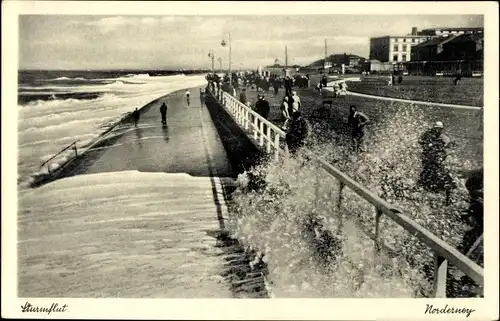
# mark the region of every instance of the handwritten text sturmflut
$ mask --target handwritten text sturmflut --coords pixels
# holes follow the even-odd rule
[[[43,307],[35,306],[28,302],[25,303],[25,304],[21,306],[21,310],[23,313],[28,312],[41,313],[45,313],[49,314],[53,312],[67,312],[68,305],[66,304],[62,305],[62,306],[57,303],[52,303],[50,307]]]

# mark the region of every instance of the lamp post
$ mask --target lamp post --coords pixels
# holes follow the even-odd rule
[[[214,62],[215,56],[214,51],[212,48],[211,50],[208,54],[208,56],[211,60],[212,66],[211,64],[212,68],[212,73],[214,73]]]
[[[231,63],[231,50],[232,52],[231,43],[231,36],[230,32],[228,32],[228,36],[229,54],[229,85],[232,86],[232,80]],[[222,41],[221,44],[224,48],[226,44],[226,43],[223,39]]]
[[[222,72],[222,57],[218,57],[219,66],[220,72],[221,74]]]

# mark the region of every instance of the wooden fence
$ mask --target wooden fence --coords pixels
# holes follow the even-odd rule
[[[433,288],[435,297],[446,297],[446,291],[448,267],[449,262],[472,279],[478,284],[483,286],[484,274],[483,268],[478,265],[470,259],[426,229],[403,214],[397,209],[339,170],[311,151],[305,148],[304,150],[317,165],[339,182],[339,191],[337,207],[341,206],[343,190],[347,187],[359,196],[372,205],[375,211],[373,232],[363,230],[364,233],[374,241],[374,251],[379,251],[382,247],[388,248],[380,238],[380,233],[379,229],[381,220],[384,216],[393,221],[429,247],[434,254],[434,267]],[[225,92],[219,90],[210,94],[221,103],[221,104],[254,142],[269,154],[273,155],[274,160],[278,161],[281,155],[286,155],[288,151],[284,142],[286,133],[276,126],[240,102],[236,98]],[[342,222],[342,213],[339,210],[339,222]]]

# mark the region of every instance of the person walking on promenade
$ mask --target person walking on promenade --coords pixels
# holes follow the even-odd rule
[[[140,113],[138,109],[136,107],[132,114],[132,118],[133,116],[135,126],[137,126],[138,120],[139,122],[140,114]]]
[[[270,110],[270,106],[268,101],[264,99],[264,94],[263,96],[262,94],[258,96],[258,100],[256,103],[255,108],[257,113],[265,119],[267,120]]]
[[[422,153],[421,157],[422,163],[422,171],[421,171],[418,183],[427,190],[433,192],[439,192],[444,190],[446,195],[446,204],[449,204],[451,196],[451,192],[456,186],[449,172],[444,165],[444,162],[447,157],[447,148],[452,145],[448,137],[443,134],[443,123],[439,121],[435,123],[434,127],[426,131],[419,139],[419,143],[422,147]]]
[[[301,110],[301,101],[299,96],[298,96],[296,91],[293,91],[292,95],[291,99],[292,98],[291,102],[292,108],[292,112],[296,112]]]
[[[264,99],[264,95],[260,94],[258,97],[258,100],[255,105],[255,109],[257,113],[265,119],[266,119],[267,121],[270,110],[270,106],[268,101]],[[263,133],[267,133],[267,126],[264,122],[262,129],[263,129]]]
[[[403,80],[403,78],[401,74],[398,76],[398,84],[401,84]]]
[[[163,124],[165,125],[167,122],[166,118],[167,112],[167,106],[164,101],[160,108],[161,117],[162,121],[162,125]]]
[[[459,85],[462,77],[460,73],[458,73],[455,78],[454,81],[454,85]]]
[[[188,107],[190,106],[190,94],[189,89],[186,89],[185,95]]]
[[[327,87],[328,79],[326,75],[327,74],[324,74],[321,79],[322,88],[323,87]]]
[[[310,130],[308,122],[304,119],[299,111],[293,113],[292,118],[289,129],[286,135],[286,141],[290,155],[296,155],[298,150],[304,146],[306,140],[309,136]]]
[[[281,107],[281,112],[283,119],[284,123],[282,127],[284,129],[282,130],[287,130],[288,127],[287,126],[291,118],[289,112],[289,97],[287,96],[285,96],[282,102]]]
[[[274,94],[277,95],[279,91],[279,87],[280,87],[279,83],[277,79],[275,79],[274,78],[273,83]]]
[[[247,102],[246,90],[247,89],[243,88],[240,94],[240,99],[239,99],[242,104],[246,104]]]
[[[286,93],[284,94],[287,96],[291,96],[292,92],[292,81],[290,77],[288,76],[286,76],[284,81]]]
[[[203,88],[200,88],[200,102],[201,106],[203,106],[205,101],[205,92]]]
[[[356,152],[363,149],[361,147],[365,133],[364,129],[366,125],[369,122],[369,118],[364,114],[358,111],[354,105],[350,105],[350,113],[348,117],[348,125],[350,126],[353,146],[353,150]]]
[[[322,96],[322,85],[320,81],[316,86],[315,88],[317,92],[318,91],[320,96]]]

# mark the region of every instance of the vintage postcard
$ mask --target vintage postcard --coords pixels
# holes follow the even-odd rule
[[[360,320],[496,320],[498,314],[498,3],[491,2],[168,2],[3,1],[2,20],[2,317],[20,318],[239,319]]]

